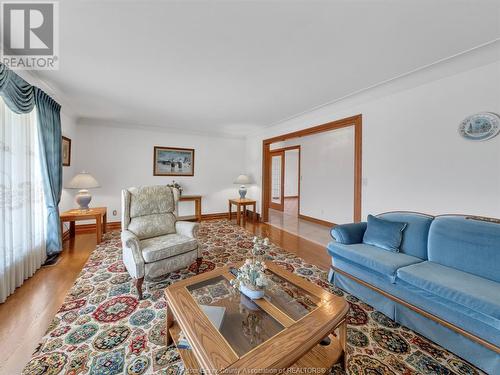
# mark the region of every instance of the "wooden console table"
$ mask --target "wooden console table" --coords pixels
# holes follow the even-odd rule
[[[106,233],[107,217],[107,207],[97,207],[95,208],[91,208],[87,210],[74,209],[66,211],[60,214],[61,228],[61,235],[63,232],[63,222],[70,222],[70,237],[74,237],[76,233],[75,224],[76,221],[86,220],[90,220],[95,219],[96,221],[97,243],[99,244],[102,240],[103,233]]]
[[[195,219],[197,221],[201,222],[202,216],[201,210],[202,196],[200,195],[181,195],[179,199],[179,201],[194,201],[195,207],[195,216],[179,217],[180,220],[191,220]]]
[[[232,205],[237,205],[237,216],[236,220],[238,225],[240,225],[241,219],[241,215],[243,212],[243,223],[246,223],[246,206],[249,205],[253,206],[253,222],[255,222],[257,217],[256,206],[256,201],[251,199],[243,198],[239,198],[235,199],[229,199],[228,208],[229,208],[228,219],[231,220],[232,216]],[[243,208],[241,211],[241,207]]]

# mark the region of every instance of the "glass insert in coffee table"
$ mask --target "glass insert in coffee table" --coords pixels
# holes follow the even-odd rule
[[[178,338],[184,336],[187,340],[192,351],[180,350],[181,357],[193,367],[217,371],[235,366],[246,366],[255,367],[257,363],[264,368],[274,367],[285,368],[293,365],[298,366],[315,362],[317,358],[321,358],[320,366],[327,367],[339,359],[344,346],[345,326],[345,316],[349,307],[344,300],[329,293],[318,286],[273,264],[269,264],[266,273],[270,282],[262,299],[251,300],[232,286],[229,281],[234,277],[234,268],[226,267],[180,281],[168,287],[165,294],[168,302],[167,317],[167,342],[173,339],[178,346]],[[335,342],[329,348],[316,345],[337,328],[341,329],[341,340],[331,335]]]
[[[186,287],[202,310],[216,328],[223,336],[237,354],[241,356],[281,331],[285,328],[284,326],[259,306],[261,301],[253,301],[232,287],[228,279],[223,276],[217,276]],[[268,301],[286,314],[292,319],[297,320],[301,318],[317,307],[315,302],[316,298],[272,272],[268,270],[266,272],[271,283],[266,289],[264,300]]]

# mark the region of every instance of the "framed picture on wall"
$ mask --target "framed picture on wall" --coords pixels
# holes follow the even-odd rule
[[[62,165],[65,166],[70,166],[71,158],[71,139],[66,137],[62,136]]]
[[[194,149],[154,146],[154,155],[153,176],[194,176]]]

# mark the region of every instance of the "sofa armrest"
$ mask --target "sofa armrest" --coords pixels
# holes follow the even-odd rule
[[[331,236],[338,242],[344,244],[348,244],[363,243],[363,237],[367,227],[367,222],[361,222],[359,223],[354,223],[338,225],[331,229]]]
[[[125,230],[121,232],[121,236],[123,251],[123,260],[127,269],[132,277],[136,278],[140,278],[144,277],[145,268],[144,266],[145,262],[142,254],[138,237],[130,231]]]
[[[176,231],[179,234],[187,237],[194,238],[196,239],[198,234],[199,224],[200,223],[185,221],[176,221],[175,225]]]

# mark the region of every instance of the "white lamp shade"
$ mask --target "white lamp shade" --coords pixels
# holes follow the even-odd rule
[[[249,176],[245,175],[241,174],[243,175],[239,175],[234,182],[234,184],[251,184],[252,182],[251,178]]]
[[[98,182],[93,176],[88,173],[83,171],[73,177],[66,187],[72,189],[83,189],[96,188],[100,186]]]

